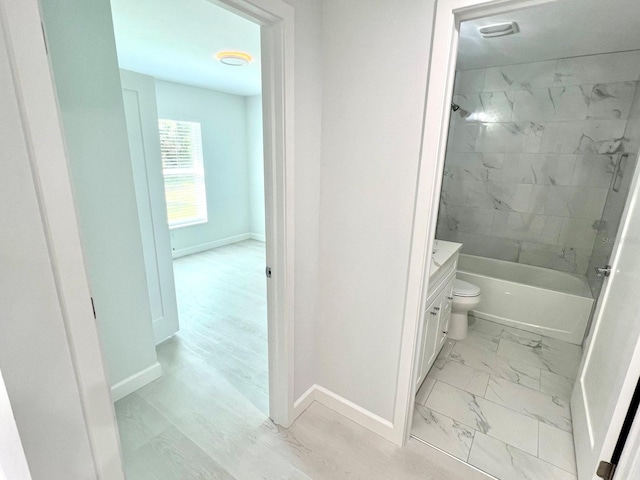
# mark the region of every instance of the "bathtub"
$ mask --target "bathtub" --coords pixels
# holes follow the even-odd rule
[[[473,283],[481,288],[481,301],[478,307],[471,312],[474,316],[534,333],[580,345],[582,342],[594,302],[585,276],[557,271],[545,268],[464,254],[459,255],[457,278]]]

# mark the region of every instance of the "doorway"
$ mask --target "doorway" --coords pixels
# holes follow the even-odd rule
[[[454,22],[458,57],[436,68],[451,72],[448,87],[441,73],[436,86],[430,81],[430,103],[433,89],[444,96],[449,126],[439,139],[442,153],[431,211],[440,213],[430,227],[423,282],[429,285],[421,294],[419,340],[415,357],[417,395],[411,435],[497,478],[591,478],[597,467],[595,455],[606,461],[613,432],[609,422],[601,426],[595,416],[615,415],[616,423],[629,404],[625,386],[625,400],[614,406],[610,392],[595,387],[594,379],[606,369],[611,377],[624,378],[627,372],[604,359],[601,349],[613,341],[606,334],[619,318],[618,307],[599,293],[602,279],[611,272],[621,280],[632,265],[615,264],[633,245],[624,245],[624,233],[633,221],[638,145],[640,38],[621,34],[633,29],[618,22],[605,26],[595,7],[566,0],[517,9],[485,8],[447,25],[445,18],[462,2],[439,5],[443,39]],[[616,38],[610,52],[598,48],[580,33],[582,51],[565,51],[573,34],[568,25],[555,25],[552,32],[543,33],[545,22],[578,17],[580,26],[597,24]],[[609,292],[617,297],[625,290],[623,284],[609,279]],[[625,366],[633,355],[633,340],[629,348],[618,346]],[[635,13],[631,6],[620,1],[615,8]],[[589,328],[591,311],[595,304],[594,326]],[[457,327],[464,317],[464,333]],[[562,41],[550,41],[562,33]]]
[[[111,82],[118,75],[110,12],[99,9],[82,10],[82,5],[43,2],[44,24],[58,89],[58,94],[75,182],[77,202],[82,207],[92,198],[81,222],[86,257],[89,261],[89,274],[105,357],[119,358],[116,368],[106,362],[112,390],[120,398],[151,383],[160,375],[160,364],[166,360],[155,356],[155,345],[170,336],[171,322],[159,322],[164,327],[157,329],[149,314],[132,314],[132,305],[142,312],[153,310],[153,306],[140,304],[139,290],[147,290],[149,281],[140,278],[139,262],[145,264],[142,250],[127,244],[131,215],[136,210],[126,186],[134,180],[123,171],[122,138],[125,112],[119,82]],[[250,402],[263,423],[270,417],[277,424],[287,426],[293,421],[292,358],[293,220],[290,201],[293,182],[291,171],[292,145],[284,140],[290,138],[291,120],[285,120],[284,110],[290,109],[292,100],[290,76],[292,72],[291,50],[286,50],[292,41],[292,8],[276,0],[257,11],[251,2],[229,1],[224,6],[257,23],[262,61],[262,100],[254,103],[255,110],[263,109],[265,142],[256,149],[264,152],[264,238],[245,238],[250,242],[266,241],[262,263],[251,275],[266,288],[260,308],[265,312],[264,339],[269,345],[262,348],[265,371],[258,375],[267,387]],[[110,350],[108,344],[116,330],[104,330],[115,325],[107,319],[118,307],[128,312],[122,319],[132,318],[140,323],[128,323],[130,329],[117,334],[130,343]],[[168,291],[160,281],[154,287],[162,294],[155,305],[165,318],[171,310]],[[98,42],[105,51],[95,49],[84,61],[77,60],[87,52],[83,47],[95,40],[94,35],[111,35],[113,39]],[[129,355],[150,366],[132,374],[123,371]],[[107,295],[115,281],[126,297],[111,303]],[[108,198],[130,202],[124,206],[101,205],[99,193],[105,193]],[[115,263],[104,262],[108,251],[118,263],[124,257],[137,258],[117,269]],[[113,458],[113,454],[99,448],[100,433],[96,431],[96,457]],[[116,221],[114,228],[108,229],[103,224],[103,239],[94,229],[98,223]],[[75,30],[69,27],[69,20],[79,13],[82,27]],[[154,246],[156,252],[168,252],[171,267],[171,247],[164,250],[158,241]],[[148,225],[155,227],[154,216],[157,212],[151,205]],[[102,169],[99,178],[88,174],[93,167]],[[120,190],[108,187],[117,175]],[[252,290],[251,280],[236,289]],[[118,154],[108,157],[113,145],[118,145]],[[144,333],[145,341],[139,341],[132,333]],[[174,404],[176,414],[186,414],[185,410]],[[170,373],[173,357],[163,365]],[[152,122],[144,124],[159,127],[157,114]],[[93,208],[100,211],[100,216],[86,214]],[[142,138],[154,138],[143,127]],[[248,382],[247,371],[241,371],[239,377]],[[265,274],[265,266],[270,267],[271,275],[267,281]],[[85,391],[84,401],[91,403],[92,397]],[[220,376],[222,386],[233,385]],[[136,86],[131,92],[142,93],[141,86]],[[161,168],[159,178],[164,191],[164,181]],[[198,377],[193,377],[190,385],[198,385]],[[212,386],[201,378],[200,386]],[[253,422],[258,417],[247,415],[246,419]],[[135,305],[129,304],[129,297],[137,299]],[[96,60],[95,68],[90,68],[91,58]],[[226,405],[241,402],[227,399]],[[138,146],[146,149],[148,144],[143,141]],[[112,89],[118,84],[118,96]],[[122,217],[127,217],[126,225],[122,224]],[[69,329],[74,331],[73,317]],[[78,116],[78,108],[86,111]],[[80,353],[77,362],[84,361]]]

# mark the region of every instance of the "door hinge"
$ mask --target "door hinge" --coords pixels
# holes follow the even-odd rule
[[[94,299],[91,297],[90,296],[92,308],[94,319],[97,319],[95,307],[94,303]]]
[[[272,276],[272,271],[271,267],[267,266],[265,270],[265,273],[267,278],[271,278]]]
[[[615,471],[616,465],[612,463],[604,461],[601,461],[598,466],[596,473],[597,476],[605,480],[612,480]]]

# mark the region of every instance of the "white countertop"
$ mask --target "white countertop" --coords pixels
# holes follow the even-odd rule
[[[446,264],[454,255],[460,251],[462,244],[458,243],[441,240],[435,240],[433,249],[431,270],[430,273],[430,277],[434,276],[442,266]]]

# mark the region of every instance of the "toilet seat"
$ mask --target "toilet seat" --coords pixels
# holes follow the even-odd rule
[[[453,287],[453,295],[459,297],[476,297],[480,295],[480,288],[477,286],[463,280],[455,279]]]

